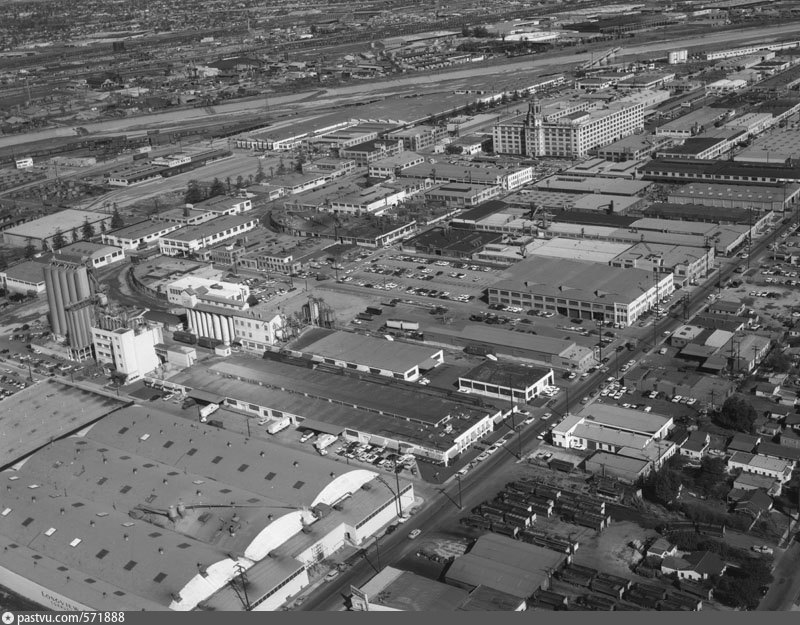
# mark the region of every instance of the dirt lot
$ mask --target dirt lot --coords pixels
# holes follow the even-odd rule
[[[645,580],[631,572],[631,565],[639,561],[641,555],[627,544],[634,540],[638,540],[643,543],[658,536],[657,531],[644,529],[634,523],[624,521],[613,523],[602,532],[586,538],[574,556],[575,563],[596,569],[600,571],[641,581]]]

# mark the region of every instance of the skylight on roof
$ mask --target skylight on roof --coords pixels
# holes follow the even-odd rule
[[[51,536],[57,531],[56,528],[52,527],[45,531],[44,534],[46,536]]]
[[[0,516],[6,517],[12,510],[11,508],[5,508],[1,513],[0,511]]]
[[[145,441],[149,439],[150,435],[149,433],[146,433],[139,437],[140,442],[141,441]]]
[[[83,540],[79,538],[75,538],[69,543],[72,548],[77,547],[82,541]]]

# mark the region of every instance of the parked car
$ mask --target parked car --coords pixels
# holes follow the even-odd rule
[[[412,540],[416,538],[421,534],[421,530],[419,529],[414,529],[408,534],[408,538]]]

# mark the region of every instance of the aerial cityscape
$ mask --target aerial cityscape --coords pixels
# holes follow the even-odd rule
[[[0,611],[773,611],[800,611],[800,3],[796,0],[688,0],[610,4],[593,0],[299,3],[6,0],[0,31]]]

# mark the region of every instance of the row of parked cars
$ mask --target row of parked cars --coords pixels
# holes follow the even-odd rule
[[[413,454],[404,454],[402,455],[387,451],[385,447],[378,447],[363,443],[352,442],[340,445],[335,451],[336,455],[349,459],[353,459],[389,470],[393,470],[395,466],[412,470],[412,473],[416,471],[414,465],[415,463]]]

